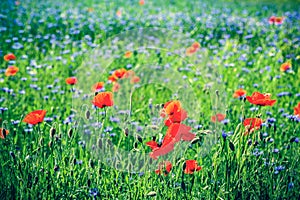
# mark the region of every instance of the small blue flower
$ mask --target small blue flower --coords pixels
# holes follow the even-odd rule
[[[273,151],[273,153],[278,153],[279,151],[279,149],[275,148]]]
[[[227,135],[225,131],[222,131],[222,136],[225,140],[226,139],[228,135]]]
[[[98,188],[93,188],[89,190],[89,195],[93,197],[95,197],[99,195],[99,191]]]
[[[288,185],[288,189],[290,190],[294,188],[294,183],[292,182],[291,181]]]

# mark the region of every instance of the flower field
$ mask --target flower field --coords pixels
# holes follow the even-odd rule
[[[298,1],[227,1],[131,0],[123,1],[71,0],[61,1],[1,0],[0,5],[0,165],[0,199],[300,199],[299,139],[300,135],[300,17]]]

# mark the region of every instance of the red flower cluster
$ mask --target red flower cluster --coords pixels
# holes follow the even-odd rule
[[[16,75],[16,74],[19,70],[19,68],[15,66],[8,66],[8,67],[5,72],[5,76],[12,76]],[[8,62],[9,61],[16,60],[16,56],[14,54],[10,53],[8,55],[7,53],[4,57],[4,60]]]
[[[199,50],[200,46],[200,44],[198,42],[194,42],[191,46],[186,49],[186,55],[189,56],[193,55],[195,53]]]
[[[246,97],[248,101],[252,104],[263,106],[273,106],[275,104],[276,100],[271,100],[270,97],[272,95],[268,94],[264,94],[257,92],[255,92],[251,95],[253,96],[248,96]]]
[[[192,174],[196,171],[199,171],[203,168],[200,166],[198,166],[198,164],[196,160],[186,160],[185,165],[184,173],[188,174]]]
[[[284,18],[282,17],[271,16],[268,21],[270,23],[268,24],[273,24],[278,25],[282,24],[284,20]]]
[[[123,68],[122,68],[114,71],[113,74],[108,77],[108,80],[113,83],[113,92],[117,92],[120,88],[121,87],[119,83],[117,82],[119,79],[128,78],[130,79],[130,81],[132,84],[137,83],[141,80],[140,79],[139,77],[135,75],[134,71],[130,70],[127,70]]]
[[[165,104],[161,114],[162,117],[168,117],[165,121],[165,125],[168,126],[168,129],[161,145],[154,141],[150,141],[145,144],[150,147],[153,151],[149,154],[151,158],[155,159],[159,156],[165,155],[174,149],[174,145],[181,140],[188,141],[194,140],[195,135],[189,131],[191,130],[191,127],[190,127],[180,123],[187,118],[187,113],[181,106],[181,105],[180,101],[170,101]]]
[[[263,120],[259,118],[248,118],[244,120],[243,124],[246,129],[245,135],[246,135],[254,131],[255,130],[261,129],[260,128],[263,122]]]

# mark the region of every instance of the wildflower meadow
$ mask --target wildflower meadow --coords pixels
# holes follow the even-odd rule
[[[0,0],[0,189],[0,199],[279,199],[300,199],[300,143],[300,47],[300,2],[296,0],[271,1],[195,0],[188,1],[178,0],[61,0]]]

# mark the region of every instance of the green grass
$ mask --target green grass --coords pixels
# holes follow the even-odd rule
[[[0,7],[0,57],[12,52],[17,56],[16,62],[9,63],[0,58],[0,89],[0,126],[10,131],[5,139],[0,139],[0,199],[290,199],[298,199],[300,195],[299,143],[300,131],[299,120],[288,119],[294,114],[294,107],[300,102],[299,35],[299,1],[272,2],[199,1],[155,1],[145,0],[145,6],[140,6],[137,1],[46,1],[40,2],[24,0],[17,7],[13,1],[3,0]],[[157,161],[149,159],[150,148],[145,144],[155,136],[157,140],[164,137],[166,130],[162,120],[152,124],[159,116],[162,105],[172,99],[179,99],[190,117],[182,123],[192,126],[198,142],[182,142],[177,144],[178,149]],[[120,68],[131,68],[141,78],[140,85],[130,84],[128,79],[120,80],[121,89],[113,95],[116,107],[94,110],[91,103],[94,93],[89,89],[97,81],[106,82],[110,72]],[[250,95],[256,91],[272,94],[272,99],[278,100],[273,107],[259,107],[232,97],[233,92],[241,87]],[[257,116],[265,120],[272,118],[276,120],[251,134],[245,135],[241,119]],[[47,110],[47,121],[32,127],[21,121],[27,113],[40,109]],[[139,28],[148,28],[143,37],[152,36],[158,40],[157,49],[149,48],[143,52],[138,44],[151,41],[133,34]],[[157,163],[168,158],[174,167],[167,176],[155,174]],[[195,159],[203,169],[190,175],[183,173],[184,160]],[[185,51],[195,40],[201,44],[200,50],[191,57],[185,57]],[[273,15],[287,17],[281,26],[268,25],[268,18]],[[212,123],[210,117],[217,113],[225,113],[228,124]],[[20,70],[15,76],[5,77],[5,70],[11,64],[16,65]],[[280,72],[280,65],[289,60],[292,64],[292,72]],[[65,78],[76,75],[78,83],[73,86],[65,84]],[[128,49],[134,54],[128,60],[122,56]],[[117,9],[122,9],[122,18],[116,17]],[[112,84],[105,83],[105,89],[111,92]],[[84,93],[90,95],[84,100],[80,99]],[[97,122],[103,123],[102,127],[92,126]],[[130,109],[130,115],[119,112]],[[113,41],[116,37],[121,38],[116,45]],[[222,136],[222,131],[228,134],[226,140]],[[140,169],[139,162],[147,164]],[[127,46],[130,41],[134,43],[133,47]],[[117,118],[120,122],[114,122],[111,117]],[[85,117],[88,111],[92,117]],[[127,158],[128,154],[133,155],[132,159]],[[153,27],[161,27],[155,32]],[[73,116],[70,123],[65,122]],[[161,30],[168,30],[164,35]],[[201,124],[199,129],[194,127]],[[87,10],[93,8],[92,13]]]

